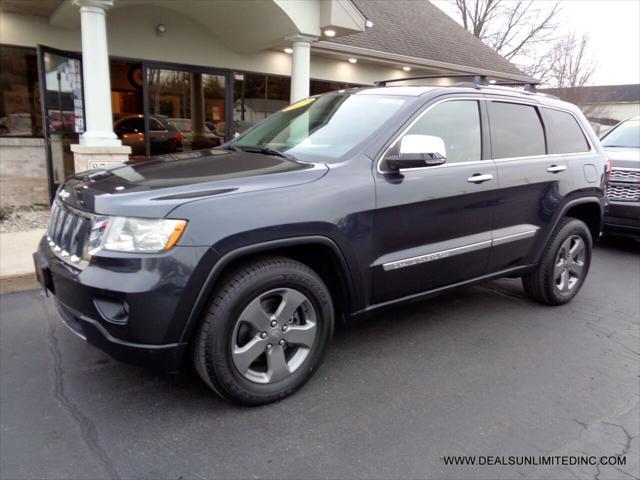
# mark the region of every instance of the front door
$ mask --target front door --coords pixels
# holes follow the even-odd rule
[[[491,234],[496,187],[496,167],[489,154],[482,102],[476,99],[458,99],[454,97],[431,105],[397,138],[391,148],[406,134],[432,135],[442,138],[446,147],[446,161],[444,165],[403,170],[399,173],[385,173],[379,169],[375,172],[377,205],[374,229],[374,245],[375,259],[372,266],[373,287],[372,292],[372,303],[379,303],[453,284],[482,275],[485,271],[491,244]]]

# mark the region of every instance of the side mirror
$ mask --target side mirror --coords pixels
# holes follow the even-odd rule
[[[401,140],[398,148],[394,154],[390,152],[385,160],[387,168],[392,171],[398,171],[402,169],[419,168],[431,166],[441,165],[446,162],[446,148],[443,139],[437,136],[421,135],[405,135]]]

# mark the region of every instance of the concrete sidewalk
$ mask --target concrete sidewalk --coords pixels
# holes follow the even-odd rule
[[[37,246],[45,231],[40,229],[21,232],[5,233],[0,233],[0,294],[10,293],[20,291],[38,288],[37,282],[35,277],[32,257],[32,253],[36,250]]]

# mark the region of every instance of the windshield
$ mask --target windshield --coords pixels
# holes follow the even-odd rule
[[[348,94],[327,94],[321,96],[308,98],[287,107],[271,116],[230,144],[230,148],[247,149],[268,149],[277,150],[304,159],[308,155],[310,160],[316,160],[319,156],[329,160],[339,158],[355,146],[366,139],[379,128],[400,109],[407,99],[388,96]]]
[[[640,148],[640,119],[635,119],[626,121],[621,124],[605,136],[601,144],[606,147],[617,147]]]

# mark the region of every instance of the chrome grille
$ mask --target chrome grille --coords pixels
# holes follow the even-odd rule
[[[93,217],[89,214],[68,207],[57,201],[53,205],[47,231],[47,240],[51,249],[55,255],[64,261],[79,268],[85,266],[84,253],[85,247],[90,231]]]
[[[637,170],[633,169],[618,169],[614,168],[610,175],[610,181],[616,182],[631,183],[640,183],[640,169]]]
[[[607,189],[607,196],[609,200],[618,201],[630,201],[628,202],[636,201],[640,201],[640,186],[628,185],[609,185]]]

